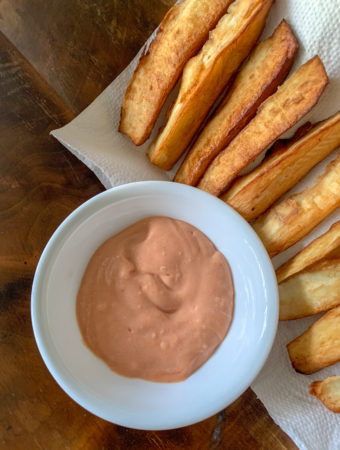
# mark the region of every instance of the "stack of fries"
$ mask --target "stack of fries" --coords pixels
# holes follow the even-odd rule
[[[148,139],[163,105],[177,81],[181,76],[178,96],[168,112],[166,122],[149,148],[148,157],[152,163],[165,170],[171,169],[187,151],[173,181],[198,187],[220,198],[239,212],[253,227],[263,242],[270,256],[275,256],[297,242],[340,205],[340,154],[334,158],[314,184],[297,194],[279,199],[316,165],[340,146],[340,112],[316,124],[305,123],[290,140],[277,140],[298,122],[318,101],[328,83],[327,73],[317,54],[287,78],[298,48],[298,43],[289,25],[283,20],[271,37],[257,44],[274,0],[184,0],[169,11],[148,51],[141,59],[126,92],[121,112],[120,131],[128,135],[136,145],[141,145]],[[277,270],[280,300],[280,320],[292,320],[326,311],[307,331],[288,344],[288,352],[294,368],[301,373],[312,373],[340,360],[340,222],[336,222],[329,230]],[[340,412],[340,375],[312,383],[310,389],[331,411]],[[246,175],[239,174],[267,151],[260,165]]]

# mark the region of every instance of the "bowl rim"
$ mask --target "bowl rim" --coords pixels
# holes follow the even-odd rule
[[[31,317],[34,336],[41,356],[50,373],[62,389],[78,404],[98,417],[121,426],[144,430],[163,430],[177,428],[194,424],[212,416],[228,406],[245,392],[258,375],[267,360],[275,339],[278,325],[278,290],[275,273],[270,258],[257,234],[239,213],[221,200],[205,192],[194,187],[168,181],[139,181],[114,187],[100,193],[83,203],[67,216],[57,228],[49,240],[42,253],[37,266],[33,280],[31,296]],[[88,217],[85,212],[93,205],[98,204],[96,211],[91,213],[89,217],[107,206],[106,200],[111,197],[113,193],[125,195],[125,199],[132,195],[141,195],[151,188],[156,189],[191,191],[195,195],[208,196],[210,202],[223,203],[231,215],[242,221],[248,228],[249,232],[262,250],[267,272],[271,275],[271,280],[265,280],[271,289],[272,303],[272,322],[266,324],[267,339],[263,346],[259,363],[252,370],[250,382],[240,383],[240,388],[236,390],[231,400],[226,404],[222,401],[220,405],[215,404],[203,412],[196,412],[195,418],[192,416],[185,421],[181,420],[166,426],[156,426],[152,427],[121,422],[115,419],[114,421],[101,413],[100,409],[93,407],[69,386],[63,375],[62,371],[54,361],[49,352],[48,346],[45,342],[44,336],[39,324],[39,303],[38,299],[43,281],[42,275],[51,255],[59,245],[60,239],[68,233],[76,223],[82,220],[83,216]],[[167,191],[166,195],[171,195]]]

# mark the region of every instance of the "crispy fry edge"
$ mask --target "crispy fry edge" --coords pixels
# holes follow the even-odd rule
[[[279,284],[324,258],[325,258],[340,245],[340,220],[331,225],[328,231],[314,240],[300,252],[290,259],[276,270],[277,281]],[[319,251],[315,256],[313,253],[314,249]],[[321,248],[317,247],[321,244]]]
[[[292,139],[287,142],[277,142],[275,150],[267,157],[266,157],[258,167],[248,174],[237,178],[225,194],[221,196],[221,199],[233,207],[248,221],[253,221],[286,192],[296,184],[317,164],[331,153],[340,143],[340,133],[336,130],[340,129],[340,112],[327,119],[314,125],[306,134],[302,132],[309,128],[309,124],[302,125]],[[292,170],[296,161],[299,165],[300,158],[304,161],[310,153],[311,157],[306,167],[300,164],[298,173],[293,174]],[[278,180],[286,174],[287,176],[279,186],[273,184],[277,178]],[[266,190],[273,185],[275,189],[270,191],[270,195],[266,195]],[[333,133],[333,140],[331,143],[328,136]],[[322,149],[317,153],[316,149],[323,145]],[[299,139],[296,136],[303,134]],[[287,165],[290,159],[291,163]]]
[[[300,342],[300,341],[306,334],[311,332],[315,326],[326,320],[327,321],[333,318],[334,315],[336,319],[338,314],[340,314],[340,306],[338,306],[325,313],[324,315],[310,326],[309,326],[305,332],[298,336],[293,340],[286,345],[289,356],[293,367],[296,372],[304,374],[310,374],[318,371],[333,364],[334,364],[340,360],[333,360],[328,364],[318,368],[314,370],[307,370],[303,371],[297,367],[296,358],[292,358],[291,352],[295,345]]]
[[[120,113],[120,121],[118,131],[129,136],[133,143],[138,146],[143,144],[149,137],[164,103],[181,74],[185,64],[197,51],[201,47],[208,37],[210,30],[214,28],[218,21],[227,10],[230,5],[234,0],[222,0],[225,4],[219,13],[216,14],[216,18],[210,25],[204,36],[200,38],[195,38],[196,42],[187,58],[177,67],[176,74],[169,82],[167,88],[162,90],[153,112],[146,123],[144,133],[139,136],[135,135],[130,127],[125,124],[125,119],[128,112],[128,104],[131,100],[131,93],[134,88],[139,71],[143,69],[148,63],[148,57],[163,46],[163,42],[164,34],[167,30],[175,21],[180,20],[180,16],[185,6],[184,4],[185,0],[180,3],[176,4],[169,9],[159,26],[155,37],[147,48],[146,44],[126,91]]]
[[[184,90],[184,86],[188,86],[188,80],[185,76],[186,67],[203,52],[204,45],[200,53],[187,62],[185,69],[184,67],[179,93],[168,119],[153,142],[150,145],[147,154],[151,163],[165,170],[170,170],[183,154],[188,146],[192,137],[207,116],[218,96],[223,90],[232,76],[244,60],[248,55],[255,44],[258,37],[262,32],[266,21],[267,16],[274,0],[262,0],[255,13],[251,15],[252,21],[248,18],[238,32],[218,54],[215,59],[215,63],[204,69],[203,74],[199,76],[200,81],[194,80],[190,87]],[[186,121],[193,113],[193,103],[197,102],[201,93],[197,91],[198,86],[204,86],[203,79],[206,80],[220,64],[221,65],[226,53],[233,49],[233,57],[237,56],[236,48],[232,49],[240,39],[245,37],[250,31],[258,36],[255,40],[251,42],[250,48],[243,56],[238,65],[225,82],[222,88],[215,97],[215,101],[209,102],[209,106],[204,115],[198,122],[192,118],[188,121],[192,124],[189,134]],[[178,105],[182,105],[180,109],[176,114],[172,114]],[[212,42],[217,38],[213,36],[205,43]],[[237,0],[230,6],[232,7],[242,0]],[[185,148],[179,145],[185,139]],[[253,31],[260,25],[258,32]],[[218,29],[218,23],[216,27],[211,33]],[[185,133],[180,127],[185,127]],[[174,154],[174,149],[176,149],[176,154]],[[171,152],[168,147],[172,148]]]
[[[323,388],[325,384],[332,383],[333,380],[340,380],[340,376],[331,376],[321,381],[315,381],[309,385],[309,390],[310,394],[318,398],[323,404],[327,408],[331,411],[335,413],[340,413],[340,399],[329,399],[329,395],[323,393]],[[340,398],[340,392],[339,395]]]
[[[231,141],[255,115],[258,108],[263,101],[275,92],[277,88],[285,79],[293,64],[298,46],[298,43],[288,23],[284,19],[274,31],[272,35],[264,41],[260,42],[250,55],[248,60],[241,68],[218,109],[201,132],[174,177],[173,181],[196,186],[212,159],[231,142]],[[255,58],[262,57],[261,53],[266,46],[268,46],[267,52],[279,47],[279,40],[282,48],[281,61],[274,60],[270,69],[270,79],[269,75],[269,67],[266,83],[262,85],[256,96],[247,98],[245,82],[241,77],[248,73],[247,82],[252,74],[258,70]],[[240,112],[240,103],[236,101],[233,111],[229,109],[231,101],[238,96],[241,90],[243,110]],[[226,114],[228,118],[227,127],[222,134],[221,117]],[[235,110],[239,115],[236,121]]]

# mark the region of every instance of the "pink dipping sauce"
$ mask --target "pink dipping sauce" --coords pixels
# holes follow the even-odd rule
[[[114,371],[121,375],[159,382],[170,382],[181,381],[187,378],[209,359],[226,336],[232,321],[234,305],[234,291],[231,270],[226,259],[206,236],[193,226],[185,222],[165,217],[148,217],[130,226],[101,245],[92,257],[84,274],[78,294],[76,307],[79,326],[85,343],[90,350],[100,358]]]

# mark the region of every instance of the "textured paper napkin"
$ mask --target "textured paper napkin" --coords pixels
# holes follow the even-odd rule
[[[312,381],[322,379],[332,374],[340,375],[340,363],[309,376],[298,374],[292,369],[285,345],[304,331],[316,318],[309,318],[279,324],[278,333],[270,357],[252,387],[276,423],[293,439],[301,450],[331,450],[340,449],[340,416],[329,412],[316,398],[309,395],[308,386]],[[134,60],[108,87],[96,100],[68,125],[51,133],[93,171],[106,188],[133,181],[148,180],[168,180],[172,178],[173,172],[166,173],[151,165],[146,157],[145,152],[149,142],[138,148],[133,145],[129,139],[117,131],[120,115],[120,109],[125,91],[140,56],[142,49]],[[276,0],[269,17],[262,39],[270,35],[281,20],[285,18],[295,31],[300,45],[299,52],[293,70],[316,54],[322,58],[331,82],[318,104],[296,127],[307,120],[316,121],[326,118],[338,110],[340,103],[340,38],[339,33],[340,13],[339,0]],[[278,266],[316,237],[326,231],[333,222],[340,218],[340,211],[336,211],[304,239],[272,260],[274,265]],[[314,168],[309,175],[290,192],[297,192],[310,183],[322,172],[326,162],[334,158],[336,151],[331,156]],[[152,138],[164,119],[166,104],[161,116],[156,125]]]

